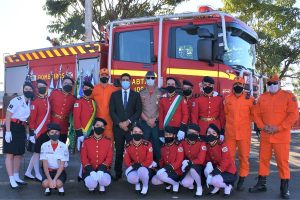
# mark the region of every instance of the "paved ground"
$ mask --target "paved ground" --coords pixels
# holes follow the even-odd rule
[[[180,193],[175,195],[171,193],[165,193],[162,186],[150,186],[149,193],[147,197],[140,197],[133,192],[134,188],[123,179],[122,181],[112,182],[111,186],[107,189],[107,193],[101,195],[97,193],[93,194],[89,194],[84,187],[82,182],[78,183],[76,178],[77,176],[79,161],[77,154],[71,156],[71,161],[67,170],[68,176],[68,180],[65,186],[66,195],[62,199],[141,199],[139,198],[147,199],[189,199],[193,198],[193,193],[185,189],[180,188]],[[4,156],[0,154],[0,199],[56,199],[60,197],[55,194],[49,197],[43,196],[43,192],[39,183],[30,181],[28,185],[16,191],[10,189],[4,163]],[[292,144],[290,156],[290,162],[292,179],[290,183],[291,199],[300,199],[299,187],[300,183],[300,134],[296,133],[292,133]],[[240,192],[234,191],[230,199],[279,199],[279,189],[280,179],[279,181],[275,162],[272,161],[271,172],[267,182],[268,192],[257,194],[251,194],[246,191]],[[251,172],[245,184],[247,188],[256,183],[256,179],[258,167],[258,160],[257,162],[258,154],[257,152],[258,148],[258,142],[255,135],[252,144],[252,149],[250,158],[251,168]],[[23,174],[25,169],[27,166],[30,158],[30,154],[26,154],[22,166],[21,174]],[[220,195],[212,197],[204,196],[203,199],[215,199],[223,197]],[[0,139],[0,153],[2,146],[2,139]],[[2,135],[0,132],[0,138]]]

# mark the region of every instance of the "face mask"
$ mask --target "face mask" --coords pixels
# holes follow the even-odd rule
[[[193,91],[189,89],[187,90],[183,90],[183,95],[186,96],[190,96],[192,92]]]
[[[192,141],[196,141],[198,139],[198,135],[194,134],[187,134],[187,136],[186,136],[188,140]]]
[[[23,91],[24,96],[27,98],[33,98],[33,92],[29,91]]]
[[[140,134],[132,134],[133,139],[136,141],[138,141],[142,139],[142,135]]]
[[[279,84],[275,85],[268,86],[268,91],[271,93],[276,93],[279,89]]]
[[[123,89],[126,90],[130,87],[130,82],[128,81],[122,81],[121,84]]]
[[[206,136],[204,139],[204,141],[208,143],[211,142],[212,142],[218,139],[218,136],[216,136],[209,134],[211,135]]]
[[[92,90],[90,89],[85,89],[87,90],[83,90],[84,95],[89,96],[92,94]]]
[[[72,91],[72,86],[70,85],[64,85],[63,88],[64,91],[69,93],[70,92]]]
[[[241,86],[237,86],[233,87],[234,92],[238,94],[240,94],[243,90],[244,88]]]
[[[213,90],[213,87],[207,86],[203,88],[203,90],[206,94],[210,94]]]
[[[146,83],[148,86],[153,86],[155,82],[155,80],[149,79],[148,80],[147,78]]]
[[[52,134],[54,135],[49,135],[50,140],[57,141],[59,139],[59,135],[57,134]]]
[[[95,134],[100,135],[104,132],[104,128],[102,127],[95,127],[94,130]]]
[[[170,137],[165,137],[165,143],[172,143],[175,139],[176,138]]]
[[[46,87],[39,87],[38,89],[38,93],[43,95],[44,94],[46,93]]]
[[[174,92],[176,88],[173,86],[167,86],[166,89],[168,92],[169,93],[173,93]]]
[[[100,80],[102,83],[107,83],[109,79],[108,77],[101,77]]]

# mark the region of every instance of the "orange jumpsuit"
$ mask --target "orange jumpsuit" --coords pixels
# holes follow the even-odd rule
[[[92,98],[95,100],[97,107],[96,117],[105,119],[107,123],[107,125],[103,134],[107,137],[111,139],[113,142],[112,120],[109,113],[109,104],[110,98],[112,93],[120,89],[112,85],[107,84],[105,87],[101,84],[99,84],[94,87],[91,97]]]
[[[233,93],[229,95],[225,98],[224,105],[224,110],[226,119],[225,130],[225,139],[228,146],[231,157],[235,161],[236,151],[238,148],[238,157],[240,165],[239,168],[239,175],[242,177],[246,177],[249,173],[249,159],[251,140],[251,122],[253,118],[254,98],[252,97],[246,100],[246,94],[245,92],[238,96]]]
[[[264,176],[268,176],[269,174],[270,161],[272,157],[272,151],[274,151],[275,155],[276,162],[279,170],[279,175],[281,179],[290,179],[289,159],[289,155],[291,135],[290,131],[293,125],[298,118],[298,106],[297,99],[291,92],[280,90],[274,94],[267,92],[261,95],[256,106],[255,105],[254,119],[258,127],[261,131],[259,165],[259,175]],[[274,126],[278,127],[279,131],[273,134],[269,134],[263,130],[265,125]]]

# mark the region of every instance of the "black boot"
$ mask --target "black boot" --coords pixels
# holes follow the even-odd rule
[[[290,195],[289,190],[289,179],[281,179],[281,184],[280,188],[281,194],[281,198],[285,199],[289,199]]]
[[[236,187],[237,191],[243,191],[244,189],[243,185],[245,178],[246,177],[241,177],[240,175],[237,185],[237,189]]]
[[[254,186],[250,188],[249,187],[249,191],[250,193],[265,192],[267,190],[266,185],[266,176],[259,176],[258,179],[257,184]]]

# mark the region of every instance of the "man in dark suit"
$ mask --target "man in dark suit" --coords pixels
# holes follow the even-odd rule
[[[131,138],[129,130],[133,122],[139,120],[142,110],[142,105],[140,95],[136,92],[130,89],[131,81],[131,76],[127,73],[121,74],[121,83],[122,89],[118,91],[112,93],[110,101],[110,113],[113,123],[113,128],[115,144],[116,154],[114,170],[115,170],[115,175],[114,179],[117,180],[122,177],[122,171],[123,157],[124,147],[125,141],[129,142]]]

